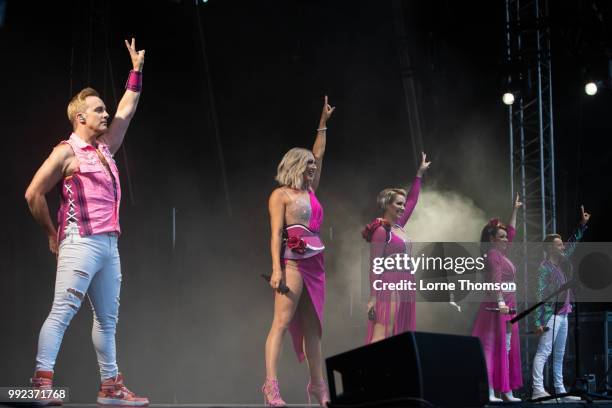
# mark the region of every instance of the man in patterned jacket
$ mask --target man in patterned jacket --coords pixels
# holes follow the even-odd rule
[[[572,310],[571,302],[572,298],[572,290],[568,289],[557,296],[554,302],[546,303],[536,311],[535,331],[540,337],[537,351],[534,358],[532,374],[532,384],[533,388],[532,399],[542,398],[550,395],[545,391],[543,383],[543,373],[544,365],[549,357],[553,352],[553,380],[556,394],[566,393],[563,381],[562,367],[568,328],[568,315]],[[543,240],[546,257],[541,263],[538,270],[538,285],[537,296],[539,302],[568,282],[567,273],[571,272],[571,265],[569,259],[576,247],[576,243],[582,239],[591,214],[584,212],[584,206],[581,206],[581,218],[578,228],[565,244],[559,234],[550,234]],[[577,397],[567,396],[562,399],[568,401],[581,399]]]

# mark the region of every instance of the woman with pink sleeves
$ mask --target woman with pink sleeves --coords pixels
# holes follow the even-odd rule
[[[404,189],[394,188],[388,188],[380,192],[378,196],[378,205],[382,213],[382,218],[377,218],[365,227],[362,233],[363,238],[370,243],[370,260],[372,267],[375,259],[382,259],[397,254],[406,254],[411,255],[411,243],[404,230],[404,226],[410,217],[417,203],[420,190],[421,178],[432,162],[426,162],[426,155],[422,152],[422,161],[408,194]],[[378,275],[371,267],[370,274],[370,299],[367,305],[368,319],[368,328],[366,340],[366,344],[378,341],[393,335],[415,330],[415,291],[377,290],[375,286],[380,288],[380,283],[397,283],[403,280],[414,282],[414,275],[408,270],[386,270]],[[382,282],[375,284],[377,280]]]
[[[521,401],[513,395],[512,390],[522,387],[520,348],[517,325],[509,322],[511,318],[510,310],[516,308],[516,294],[512,292],[497,291],[489,293],[487,299],[481,303],[475,322],[472,335],[478,337],[481,341],[488,371],[489,391],[489,400],[493,402],[503,401],[495,396],[495,391],[499,392],[504,401]],[[517,194],[512,213],[507,226],[501,223],[499,219],[492,219],[483,229],[481,236],[481,249],[486,259],[486,281],[496,283],[515,282],[516,276],[516,268],[512,262],[507,256],[508,250],[515,235],[516,216],[518,209],[522,205]],[[499,311],[490,311],[497,308]]]

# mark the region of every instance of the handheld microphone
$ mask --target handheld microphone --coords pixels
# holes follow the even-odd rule
[[[500,308],[491,307],[487,307],[486,310],[492,312],[500,312]],[[516,314],[517,312],[515,308],[510,308],[508,314]]]
[[[289,293],[289,288],[281,281],[278,288],[277,287],[276,291],[282,294],[286,294]],[[261,274],[261,277],[265,279],[268,283],[271,279],[271,275]]]

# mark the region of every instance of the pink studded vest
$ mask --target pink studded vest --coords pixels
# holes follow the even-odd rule
[[[58,213],[58,241],[63,240],[67,228],[76,225],[81,236],[86,236],[111,232],[120,233],[119,218],[119,210],[121,195],[119,172],[108,146],[103,143],[98,143],[99,150],[105,158],[111,170],[111,174],[100,160],[95,147],[85,142],[73,133],[68,140],[60,142],[70,145],[79,163],[78,170],[72,175],[64,178],[59,184],[61,203]]]

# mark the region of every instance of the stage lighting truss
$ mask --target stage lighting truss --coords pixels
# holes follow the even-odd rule
[[[550,49],[550,28],[548,24],[548,2],[544,0],[506,0],[506,62],[509,68],[507,82],[510,87],[518,88],[520,92],[513,92],[514,103],[508,106],[511,188],[512,198],[518,192],[523,203],[517,223],[519,234],[515,240],[515,248],[523,251],[517,256],[524,261],[517,263],[519,272],[520,292],[531,293],[536,286],[532,276],[528,272],[541,261],[542,254],[530,251],[527,242],[534,241],[541,241],[547,234],[556,232],[554,141],[551,62]],[[531,365],[529,360],[531,341],[526,335],[522,348],[523,368],[528,371]],[[525,318],[523,324],[529,327],[533,323]],[[519,307],[527,308],[526,302]],[[524,375],[531,375],[526,371]]]

